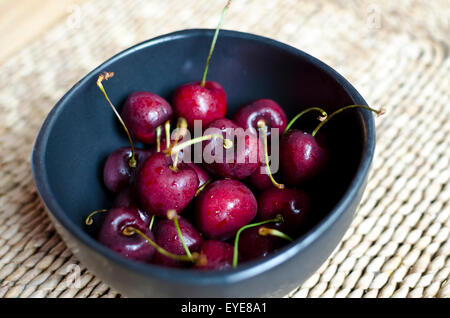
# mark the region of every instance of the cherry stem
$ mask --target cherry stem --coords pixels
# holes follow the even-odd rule
[[[179,140],[183,138],[186,135],[187,131],[187,122],[185,118],[181,117],[180,117],[177,122],[177,132],[173,146],[174,147],[178,144]],[[173,168],[177,169],[176,168],[178,162],[179,156],[179,152],[176,152],[174,162]]]
[[[175,135],[174,137],[175,139],[175,143],[179,143],[177,142],[185,136],[186,136],[187,132],[187,121],[185,118],[181,117],[179,117],[177,123],[177,127],[176,125],[177,130]]]
[[[336,115],[340,113],[345,110],[353,108],[363,108],[371,111],[376,113],[379,117],[385,113],[385,109],[383,107],[379,110],[377,110],[365,105],[350,105],[345,107],[344,107],[332,113],[315,128],[311,135],[314,137],[323,125]]]
[[[166,144],[166,149],[168,149],[170,148],[171,140],[170,132],[171,126],[170,120],[167,120],[164,125],[165,127]]]
[[[258,234],[262,236],[267,236],[269,235],[281,238],[289,241],[292,242],[293,240],[292,238],[280,231],[279,230],[265,227],[262,227],[258,229]]]
[[[169,252],[157,244],[141,231],[131,226],[126,226],[122,232],[123,235],[128,236],[132,236],[133,234],[137,234],[143,238],[152,246],[156,249],[156,251],[165,256],[174,260],[180,261],[184,261],[193,262],[199,257],[198,253],[193,253],[190,258],[188,255],[179,255]]]
[[[100,74],[97,80],[97,85],[104,95],[110,106],[114,112],[119,121],[123,127],[128,137],[131,147],[132,156],[131,157],[129,161],[129,166],[132,168],[136,167],[135,151],[131,135],[124,122],[114,106],[110,100],[102,84],[103,80],[108,80],[108,79],[113,77],[115,73],[111,72],[102,72],[104,73]]]
[[[317,107],[313,107],[305,110],[304,110],[298,114],[289,122],[284,131],[283,134],[285,134],[298,119],[305,114],[313,110],[321,112],[322,116],[323,117],[319,117],[319,120],[322,121],[326,119],[327,117],[327,113],[321,108]]]
[[[233,146],[233,142],[229,139],[225,139],[222,135],[216,134],[209,134],[211,135],[207,135],[195,138],[174,146],[174,147],[169,148],[167,151],[168,154],[176,153],[183,149],[196,143],[202,142],[207,140],[211,140],[213,138],[219,138],[223,140],[223,146],[225,149],[229,149]],[[176,156],[172,165],[171,168],[173,171],[177,171],[178,156]]]
[[[233,267],[236,268],[238,263],[238,247],[240,234],[245,230],[249,228],[260,226],[269,223],[282,223],[283,219],[281,215],[277,215],[274,219],[267,220],[256,223],[246,225],[240,228],[237,232],[235,239],[234,246],[233,263]]]
[[[160,152],[161,150],[161,139],[162,129],[161,125],[157,127],[156,128],[156,140],[157,152]]]
[[[267,131],[267,126],[264,120],[260,120],[256,123],[259,129],[263,136],[264,152],[265,162],[267,173],[273,185],[279,189],[284,189],[284,185],[279,183],[275,181],[271,172],[269,163],[268,148],[267,136],[266,129]]]
[[[206,186],[212,182],[212,179],[208,179],[204,184],[197,189],[195,196],[196,197],[203,191]]]
[[[152,230],[155,218],[155,214],[154,216],[153,214],[149,225],[149,230],[151,231]]]
[[[180,228],[178,219],[179,217],[176,211],[174,210],[169,210],[167,213],[167,217],[169,220],[173,220],[175,226],[181,243],[187,255],[191,258],[192,258],[192,255],[185,241]]]
[[[215,32],[211,45],[208,57],[207,58],[206,64],[201,82],[201,86],[203,87],[205,86],[206,78],[210,62],[214,49],[217,40],[218,34],[222,24],[222,22],[227,11],[231,4],[231,0],[228,0],[228,1],[222,12],[222,14]]]
[[[90,214],[89,214],[85,220],[85,224],[88,226],[92,225],[93,223],[93,216],[99,213],[108,212],[108,210],[106,209],[103,209],[94,211]]]

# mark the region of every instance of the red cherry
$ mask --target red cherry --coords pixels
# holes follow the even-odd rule
[[[136,172],[149,156],[150,157],[153,151],[144,149],[135,149],[135,156],[136,166],[131,168],[129,163],[132,156],[132,149],[129,147],[123,147],[116,150],[109,155],[104,165],[103,174],[104,183],[107,188],[114,193],[117,193],[131,184],[134,180]]]
[[[204,270],[223,270],[232,268],[233,256],[234,250],[233,246],[227,243],[215,240],[208,240],[203,243],[200,253],[199,259],[194,267],[195,269]]]
[[[155,215],[165,217],[168,210],[173,209],[179,214],[189,203],[194,197],[198,188],[198,177],[196,172],[192,168],[180,162],[174,170],[171,157],[161,153],[156,153],[149,158],[143,165],[139,171],[136,182],[137,195],[140,203],[145,210]]]
[[[299,130],[290,130],[281,138],[280,145],[280,169],[283,179],[288,185],[295,186],[300,184],[315,176],[319,175],[326,168],[329,158],[329,151],[321,139],[317,139],[310,134]]]
[[[183,85],[176,90],[173,97],[173,103],[175,112],[179,117],[183,117],[187,120],[189,128],[193,128],[194,120],[201,120],[204,126],[217,119],[225,117],[227,110],[227,101],[225,91],[219,83],[211,81],[206,81],[206,78],[210,62],[220,28],[222,22],[226,12],[231,4],[231,1],[229,0],[224,8],[218,25],[214,34],[201,81],[190,83]]]
[[[261,193],[258,199],[258,214],[257,218],[260,220],[267,220],[275,218],[277,215],[281,215],[284,221],[281,225],[282,231],[293,235],[298,234],[303,227],[308,217],[310,210],[310,200],[308,195],[303,190],[290,188],[280,189],[273,187]]]
[[[267,224],[264,225],[247,229],[241,233],[239,241],[239,253],[242,257],[243,260],[247,261],[256,259],[268,256],[271,252],[287,243],[287,241],[281,238],[274,236],[269,235],[263,236],[259,234],[260,229],[263,228],[280,229],[282,225],[278,224]]]
[[[174,254],[181,255],[185,255],[186,253],[178,234],[177,230],[173,221],[166,219],[167,220],[162,220],[156,223],[154,230],[154,232],[156,243],[167,251]],[[203,243],[203,240],[199,232],[195,229],[193,225],[185,219],[179,216],[178,222],[182,235],[187,247],[189,248],[190,252],[198,252]],[[159,253],[154,256],[153,263],[170,267],[183,267],[190,264],[189,263],[176,260],[167,257]]]
[[[137,208],[136,197],[135,199],[135,194],[131,187],[127,187],[118,193],[113,202],[113,208],[119,208],[123,207],[130,208]]]
[[[383,115],[385,111],[382,107],[379,111],[365,105],[348,105],[337,110],[328,116],[326,112],[322,109],[317,107],[310,108],[303,111],[293,118],[286,128],[280,143],[280,165],[281,171],[286,183],[292,186],[298,185],[319,174],[325,170],[330,155],[328,148],[324,143],[323,139],[317,139],[316,135],[320,128],[336,115],[346,110],[356,108],[363,108],[374,112],[378,115]],[[315,128],[311,134],[305,132],[300,130],[289,130],[296,120],[306,113],[313,110],[322,112],[322,117],[318,117],[322,122]]]
[[[153,93],[147,92],[134,92],[128,97],[122,110],[122,118],[126,125],[138,141],[149,144],[155,143],[156,132],[155,131],[157,127],[163,124],[172,117],[173,111],[169,103],[163,98]]]
[[[230,238],[243,226],[249,223],[255,216],[257,212],[257,202],[252,192],[242,183],[238,181],[229,179],[214,181],[201,192],[196,201],[195,210],[196,224],[199,229],[207,238],[223,240]]]
[[[141,231],[151,239],[155,238],[149,228],[150,219],[143,213],[134,208],[116,208],[108,211],[98,233],[98,241],[104,245],[125,257],[138,261],[149,262],[152,258],[155,252],[155,248],[148,244],[146,240],[140,236],[136,234],[129,236],[123,234],[123,231],[130,226]]]
[[[245,129],[249,129],[252,133],[257,134],[259,129],[258,125],[258,121],[263,120],[267,129],[267,136],[271,136],[271,129],[275,128],[279,129],[279,135],[283,132],[287,124],[287,117],[281,106],[271,99],[259,99],[239,109],[233,118],[234,122]]]
[[[267,173],[262,173],[260,168],[265,169],[266,169],[264,165],[262,165],[256,169],[248,179],[249,184],[255,189],[260,192],[261,192],[269,188],[273,187],[273,186],[272,182]]]
[[[221,132],[224,138],[236,135],[232,148],[222,150],[223,156],[219,158],[220,162],[215,162],[216,160],[211,163],[204,162],[203,166],[209,171],[214,174],[224,178],[243,179],[249,176],[258,168],[263,157],[263,147],[257,136],[252,134],[244,134],[243,128],[239,126],[229,119],[224,118],[216,120],[210,123],[205,131],[211,129]],[[218,149],[224,142],[216,137],[203,143],[203,148],[205,153],[205,148],[212,150],[211,154],[214,154],[214,149]]]
[[[200,82],[189,83],[181,86],[175,91],[173,98],[173,104],[175,112],[177,116],[186,118],[189,127],[193,128],[194,124],[194,120],[201,120],[204,126],[217,119],[225,117],[227,110],[227,100],[225,92],[220,84],[216,82],[208,81],[203,87]]]
[[[208,173],[202,167],[197,164],[193,163],[184,163],[188,166],[194,170],[197,174],[198,179],[199,183],[199,188],[206,184],[211,179]]]

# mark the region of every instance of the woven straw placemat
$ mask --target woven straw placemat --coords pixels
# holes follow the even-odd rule
[[[287,1],[235,0],[224,22],[224,28],[254,33],[277,39],[304,50],[331,65],[353,83],[370,105],[387,107],[388,113],[377,121],[377,149],[367,190],[351,226],[333,254],[310,279],[288,296],[295,297],[450,297],[450,249],[449,165],[450,151],[450,111],[449,4],[447,0],[419,1]],[[19,53],[0,66],[0,275],[0,297],[116,297],[120,295],[95,277],[76,260],[56,233],[37,194],[31,175],[29,158],[33,141],[45,117],[57,100],[81,77],[110,56],[140,41],[179,29],[201,27],[214,28],[224,2],[207,0],[188,1],[178,0],[112,0],[96,0],[75,8],[67,18]],[[79,279],[77,284],[69,284],[74,274],[74,268],[78,268]]]

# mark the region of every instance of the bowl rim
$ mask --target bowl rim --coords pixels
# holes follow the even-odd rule
[[[33,146],[31,154],[31,164],[32,172],[38,192],[48,211],[71,235],[88,248],[100,254],[120,267],[132,270],[141,275],[152,276],[176,283],[181,283],[199,286],[228,285],[252,278],[280,265],[292,258],[310,245],[332,226],[348,208],[364,183],[369,171],[375,148],[375,127],[373,114],[369,111],[364,109],[358,110],[362,118],[364,136],[362,157],[355,176],[343,196],[329,213],[320,221],[292,243],[265,258],[245,263],[233,269],[209,272],[169,268],[162,267],[155,265],[136,262],[123,257],[102,245],[71,221],[53,195],[45,170],[45,158],[49,133],[64,105],[72,96],[77,89],[107,68],[111,64],[133,53],[164,42],[187,38],[207,35],[212,37],[215,29],[186,29],[158,36],[135,45],[120,52],[107,60],[86,75],[71,88],[56,104],[49,113],[40,129]],[[301,58],[307,62],[312,64],[338,83],[356,104],[368,105],[364,99],[348,81],[336,71],[325,63],[297,48],[263,36],[237,31],[224,29],[220,31],[220,36],[254,41],[275,47]]]

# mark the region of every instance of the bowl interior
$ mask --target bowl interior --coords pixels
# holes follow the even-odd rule
[[[70,222],[72,227],[88,231],[83,222],[88,212],[101,208],[109,208],[112,199],[102,184],[102,168],[107,155],[118,147],[128,145],[127,140],[96,84],[97,75],[102,71],[115,71],[115,77],[104,83],[106,89],[113,103],[119,108],[130,93],[138,90],[151,91],[164,97],[170,102],[172,93],[176,87],[187,82],[200,80],[213,31],[209,30],[192,30],[188,32],[181,32],[151,40],[116,56],[91,73],[76,85],[57,105],[44,126],[45,133],[43,161],[40,165],[44,170],[50,193]],[[230,116],[240,107],[255,99],[264,98],[274,99],[283,107],[290,118],[305,108],[319,105],[329,112],[341,106],[365,102],[354,89],[336,73],[315,59],[295,49],[271,40],[232,31],[221,31],[208,73],[208,79],[221,83],[227,93]],[[331,211],[348,188],[356,173],[366,146],[367,134],[363,111],[352,110],[338,116],[327,124],[321,132],[334,152],[332,163],[325,175],[305,187],[313,197],[314,213],[311,226],[318,222]],[[298,123],[298,127],[309,129],[317,124],[316,114],[310,114]]]

